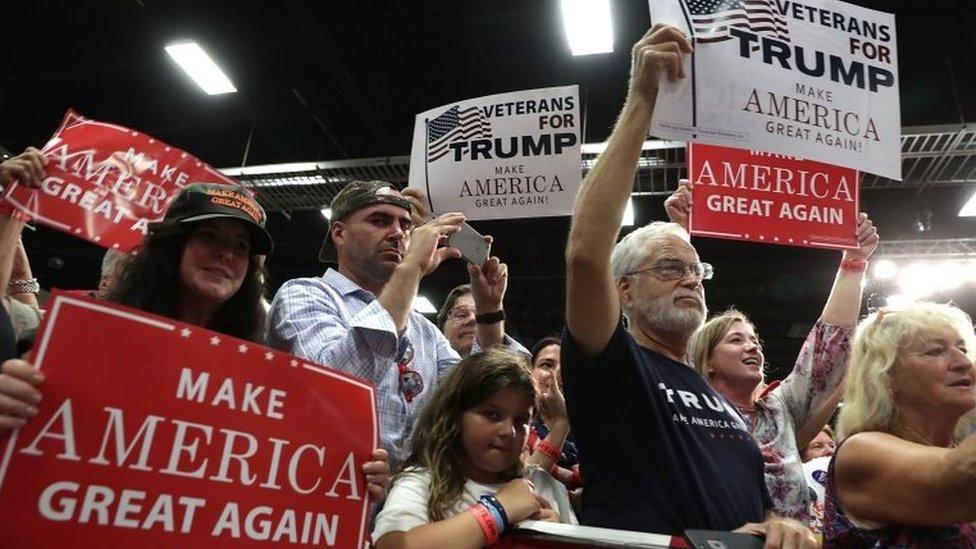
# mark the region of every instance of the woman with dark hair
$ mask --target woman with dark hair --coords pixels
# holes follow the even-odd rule
[[[471,350],[476,336],[475,305],[470,284],[461,284],[450,291],[436,317],[437,327],[442,331],[454,350],[463,358],[471,354]]]
[[[126,262],[124,269],[107,300],[251,341],[262,342],[265,314],[262,303],[263,285],[261,274],[264,256],[272,251],[273,242],[265,227],[266,213],[253,198],[239,187],[213,183],[195,183],[185,187],[170,204],[162,221],[150,224],[148,233],[143,243]],[[43,380],[41,373],[25,360],[9,360],[0,367],[0,429],[20,428],[35,415],[42,394],[37,387]],[[377,499],[382,497],[387,483],[388,461],[386,450],[374,450],[373,460],[362,465],[370,491]]]
[[[565,485],[570,491],[582,486],[582,478],[580,474],[578,451],[574,443],[569,437],[570,428],[561,389],[560,353],[562,341],[555,337],[546,337],[537,342],[532,351],[530,364],[532,376],[541,395],[539,413],[534,416],[526,444],[527,449],[532,452],[530,461],[537,465],[549,469],[553,476]]]
[[[261,301],[264,288],[261,275],[263,261],[259,258],[272,250],[271,237],[264,228],[265,212],[252,198],[231,186],[216,184],[194,184],[185,188],[172,203],[162,221],[151,225],[143,244],[126,264],[118,281],[108,295],[109,301],[176,319],[247,340],[261,342],[264,329],[265,311]]]

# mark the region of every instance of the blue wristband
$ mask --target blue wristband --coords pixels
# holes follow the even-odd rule
[[[487,509],[490,513],[498,529],[499,533],[504,533],[506,529],[506,526],[501,516],[497,510],[491,505],[483,501],[479,501],[478,504]]]
[[[492,510],[498,514],[502,522],[503,529],[508,526],[509,523],[506,511],[497,498],[493,494],[487,493],[480,496],[480,501],[484,502],[489,509]]]

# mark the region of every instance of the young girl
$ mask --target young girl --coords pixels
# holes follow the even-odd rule
[[[376,522],[373,539],[377,549],[405,547],[433,547],[474,548],[493,543],[508,527],[527,519],[576,523],[565,489],[546,472],[536,468],[524,469],[522,453],[536,397],[536,389],[530,372],[519,355],[498,349],[472,355],[458,364],[440,385],[419,418],[412,440],[410,457],[406,461]]]

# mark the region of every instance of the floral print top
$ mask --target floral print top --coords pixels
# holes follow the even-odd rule
[[[811,499],[800,454],[802,448],[797,448],[796,429],[803,425],[811,413],[833,393],[843,380],[850,351],[850,341],[854,328],[830,325],[819,319],[808,335],[798,355],[793,371],[783,381],[771,383],[756,401],[754,412],[742,411],[761,450],[765,466],[765,479],[773,504],[773,511],[780,516],[793,518],[812,526],[817,522],[810,512]]]

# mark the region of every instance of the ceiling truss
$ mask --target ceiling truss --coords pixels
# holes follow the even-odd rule
[[[325,208],[337,192],[348,182],[359,179],[378,179],[387,181],[401,188],[406,186],[409,172],[409,156],[384,157],[307,163],[296,169],[294,165],[284,165],[277,171],[274,165],[226,169],[222,171],[255,187],[260,201],[268,211],[287,211]],[[976,183],[976,125],[957,124],[906,128],[902,138],[902,182],[871,174],[863,174],[861,189],[918,188],[933,186],[966,185]],[[634,195],[667,195],[675,189],[679,179],[685,177],[685,147],[682,141],[646,141],[640,158],[634,184]],[[584,174],[594,165],[600,149],[598,145],[584,145],[582,168]]]

